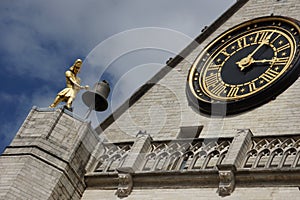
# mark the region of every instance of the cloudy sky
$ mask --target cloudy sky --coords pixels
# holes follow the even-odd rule
[[[83,84],[93,85],[98,80],[106,79],[110,83],[111,89],[109,100],[111,108],[105,112],[91,115],[94,127],[98,124],[125,100],[140,86],[155,74],[165,63],[169,57],[173,57],[195,38],[200,34],[204,26],[209,25],[235,2],[235,0],[109,0],[53,0],[49,1],[37,0],[1,0],[0,5],[0,81],[1,85],[0,96],[0,154],[11,141],[33,105],[40,107],[48,107],[55,97],[58,91],[65,87],[65,80],[64,73],[78,57],[84,60],[83,67],[80,76]],[[74,102],[74,113],[83,117],[87,109],[82,103],[81,98],[82,91]]]

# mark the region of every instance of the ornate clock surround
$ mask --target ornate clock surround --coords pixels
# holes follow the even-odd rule
[[[241,113],[257,107],[274,99],[298,79],[300,72],[300,22],[291,18],[279,16],[268,16],[254,19],[240,24],[224,32],[205,47],[203,51],[198,55],[189,71],[186,91],[188,100],[191,107],[202,113],[210,115],[231,115]]]

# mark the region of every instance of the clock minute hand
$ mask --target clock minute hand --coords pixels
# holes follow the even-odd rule
[[[242,59],[238,62],[236,62],[236,63],[242,72],[245,68],[246,68],[250,66],[253,62],[253,56],[264,44],[268,44],[270,39],[274,32],[274,31],[270,34],[264,39],[262,41],[256,49],[246,57]]]
[[[270,39],[272,36],[274,32],[274,30],[272,33],[268,35],[265,39],[263,39],[259,46],[251,53],[246,57],[252,57],[264,44],[268,44]]]

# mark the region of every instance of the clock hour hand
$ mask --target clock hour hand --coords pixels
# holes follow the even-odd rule
[[[275,58],[277,57],[274,58],[270,60],[266,59],[260,60],[252,60],[252,63],[268,63],[272,64],[276,63],[280,64],[284,64],[288,62],[288,59],[286,58]]]
[[[254,63],[270,63],[272,64],[279,61],[279,59],[278,58],[274,58],[270,60],[266,59],[259,60],[255,60],[252,58],[251,57],[249,61],[247,60],[243,60],[243,59],[240,61],[235,63],[240,67],[241,71],[245,70],[243,69],[249,66]]]
[[[270,60],[266,59],[260,60],[252,60],[251,63],[273,63],[277,61],[279,59],[276,58],[274,58]]]

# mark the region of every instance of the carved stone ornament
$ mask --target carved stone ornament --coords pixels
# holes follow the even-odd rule
[[[233,191],[235,187],[235,181],[234,174],[232,170],[224,170],[220,171],[219,172],[219,179],[220,177],[219,189],[218,191],[220,196],[226,196],[230,195]]]
[[[119,173],[118,176],[119,183],[118,188],[116,192],[116,195],[120,198],[127,197],[131,193],[133,185],[132,177],[131,174],[127,173]]]

